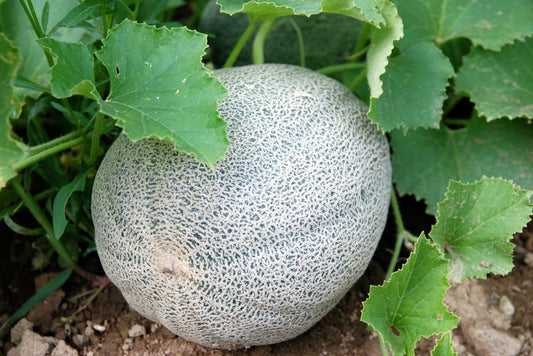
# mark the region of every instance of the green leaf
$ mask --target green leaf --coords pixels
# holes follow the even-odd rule
[[[431,356],[457,356],[457,354],[453,349],[453,343],[451,339],[451,334],[452,333],[448,332],[444,334],[437,340],[435,348],[431,351]]]
[[[212,166],[218,159],[222,158],[229,144],[225,132],[226,123],[217,114],[217,102],[225,97],[227,92],[219,81],[209,75],[201,60],[207,45],[206,35],[183,28],[174,28],[170,30],[136,23],[126,20],[110,32],[102,49],[97,55],[109,72],[111,86],[109,95],[105,101],[100,100],[101,111],[117,120],[117,125],[123,128],[125,133],[134,141],[149,137],[171,140],[178,150],[191,154]]]
[[[405,38],[398,43],[399,48],[405,49],[420,41],[434,41],[438,45],[455,38],[464,37],[469,38],[475,45],[479,45],[488,49],[497,50],[517,39],[523,39],[533,34],[533,21],[530,20],[533,13],[533,2],[529,0],[508,0],[504,1],[492,0],[449,0],[444,2],[440,0],[399,0],[394,1],[405,26]]]
[[[26,155],[27,151],[23,143],[18,140],[14,139],[9,118],[14,110],[13,95],[13,82],[21,61],[20,52],[4,35],[0,33],[0,189],[6,186],[7,182],[17,174],[12,168],[13,164],[23,159]]]
[[[72,270],[70,269],[65,269],[59,274],[51,280],[43,287],[38,291],[29,299],[0,327],[0,332],[8,325],[18,320],[28,313],[32,308],[51,294],[60,288],[68,279],[71,274]]]
[[[38,44],[50,51],[57,61],[52,68],[52,77],[51,81],[52,95],[58,98],[66,98],[75,95],[83,95],[95,99],[99,96],[95,89],[94,68],[94,61],[92,56],[87,47],[80,43],[72,43],[57,41],[51,38],[46,38],[37,40]]]
[[[472,52],[464,58],[464,64],[458,72],[456,80],[456,91],[466,91],[475,103],[477,111],[490,121],[502,117],[514,118],[519,117],[533,118],[533,74],[531,62],[533,55],[533,36],[525,41],[506,46],[499,52],[490,51],[475,47]]]
[[[379,97],[383,92],[382,81],[380,78],[385,71],[388,63],[388,58],[394,47],[394,42],[399,40],[403,35],[403,23],[394,4],[387,2],[382,3],[380,10],[386,21],[386,26],[379,29],[372,27],[370,46],[367,53],[367,78],[370,90],[371,97],[371,101]]]
[[[35,41],[37,37],[18,0],[7,0],[0,5],[0,31],[5,33],[14,43],[20,49],[23,61],[21,66],[18,72],[18,76],[39,84],[45,86],[49,83],[50,78],[49,71],[49,67],[43,50]],[[77,1],[65,0],[49,1],[49,8],[48,25],[45,31],[53,27],[63,19],[66,14],[77,5]],[[55,40],[62,40],[70,42],[78,42],[87,32],[83,29],[68,29],[64,28],[57,31],[54,35]],[[41,94],[41,91],[21,88],[16,88],[14,93],[21,105],[25,96],[30,96],[36,98]],[[37,14],[41,14],[47,1],[43,0],[31,0]]]
[[[85,185],[88,171],[86,171],[78,175],[73,181],[68,184],[61,187],[56,195],[54,199],[52,212],[54,236],[56,239],[60,239],[64,232],[68,222],[65,216],[65,212],[66,206],[72,194],[76,191],[82,191],[85,189]]]
[[[502,179],[484,177],[480,181],[470,184],[464,184],[454,181],[450,181],[446,195],[446,199],[438,205],[437,223],[432,228],[430,235],[433,240],[445,254],[451,263],[450,276],[453,281],[460,283],[469,277],[484,278],[490,273],[505,275],[513,268],[512,252],[515,245],[509,242],[515,232],[520,232],[530,219],[533,205],[529,202],[532,191],[525,191]]]
[[[381,27],[381,25],[386,23],[384,18],[380,10],[380,6],[384,3],[390,3],[386,0],[361,0],[357,1],[349,0],[308,0],[304,1],[284,0],[259,0],[253,1],[231,0],[218,0],[217,4],[221,5],[221,12],[232,14],[243,12],[249,14],[251,18],[260,21],[270,18],[292,15],[304,15],[309,16],[323,12],[329,12],[341,14],[353,17],[370,23],[377,27]]]
[[[498,120],[488,123],[480,118],[465,121],[466,127],[462,129],[452,130],[444,126],[439,130],[429,129],[410,130],[405,134],[397,130],[391,132],[392,161],[394,179],[400,194],[413,194],[419,199],[426,199],[427,211],[432,214],[436,214],[436,204],[442,200],[450,179],[466,182],[473,182],[480,179],[483,175],[510,179],[525,189],[533,189],[533,146],[531,142],[533,135],[533,127],[524,120]]]
[[[392,274],[389,280],[385,281],[382,286],[371,286],[368,299],[364,302],[361,320],[370,325],[381,334],[385,342],[389,344],[394,355],[401,355],[406,354],[414,355],[413,351],[416,343],[421,337],[428,337],[434,334],[448,331],[454,328],[458,322],[458,318],[448,311],[443,302],[445,293],[450,286],[447,280],[448,264],[436,247],[422,234],[415,245],[415,249],[401,269]]]
[[[442,114],[442,105],[446,95],[446,87],[448,80],[454,73],[451,63],[433,43],[422,42],[413,46],[399,56],[390,59],[386,72],[382,77],[384,92],[378,99],[373,97],[368,115],[378,126],[381,130],[389,131],[395,128],[439,127]]]

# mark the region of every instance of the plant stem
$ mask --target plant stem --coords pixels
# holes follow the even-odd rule
[[[300,65],[301,67],[305,67],[305,50],[303,38],[302,33],[300,29],[294,20],[295,19],[290,18],[290,20],[289,20],[295,31],[297,36],[299,49],[300,59]]]
[[[108,30],[108,24],[107,22],[105,5],[101,0],[100,2],[100,11],[102,19],[103,31],[103,36],[104,38],[107,36]]]
[[[253,33],[257,24],[257,23],[251,21],[246,29],[239,39],[237,43],[228,57],[222,68],[227,68],[232,67],[239,55],[242,49],[246,43]]]
[[[24,0],[19,0],[20,5],[22,6],[25,13],[35,33],[39,39],[45,37],[43,30],[40,25],[38,20],[31,0],[27,0],[28,5],[24,4]],[[49,67],[52,67],[54,63],[51,55],[48,51],[43,48]]]
[[[67,141],[53,146],[50,145],[52,141],[48,142],[42,145],[49,145],[51,146],[35,154],[31,155],[27,158],[13,165],[12,168],[14,171],[18,171],[31,165],[41,160],[49,157],[57,153],[80,144],[84,142],[84,137],[77,137]]]
[[[367,64],[363,63],[355,62],[357,63],[342,63],[344,64],[333,65],[318,69],[317,72],[326,75],[339,72],[352,70],[357,69],[365,68]]]
[[[79,133],[76,131],[74,131],[69,133],[49,141],[39,145],[34,146],[29,148],[29,151],[30,155],[34,155],[38,153],[49,149],[70,140],[75,139],[80,137]]]
[[[96,117],[95,125],[92,134],[90,151],[89,162],[87,162],[91,165],[95,163],[97,158],[99,145],[100,141],[101,131],[104,115],[102,113],[98,113]]]
[[[403,242],[404,234],[406,231],[404,227],[401,215],[397,198],[394,188],[392,188],[391,195],[391,205],[396,225],[396,241],[394,251],[391,259],[389,265],[386,275],[385,279],[388,280],[394,270],[397,263]]]
[[[366,69],[365,68],[352,82],[348,87],[352,92],[366,79],[367,73]]]
[[[46,233],[45,235],[48,241],[53,248],[73,270],[81,274],[84,272],[76,263],[66,249],[61,241],[55,238],[52,224],[33,197],[25,191],[20,182],[16,179],[11,179],[10,183],[12,187],[34,217],[44,229]]]
[[[252,50],[253,64],[264,64],[264,44],[271,28],[275,20],[275,18],[272,19],[269,19],[264,21],[260,26],[256,34],[253,43]]]

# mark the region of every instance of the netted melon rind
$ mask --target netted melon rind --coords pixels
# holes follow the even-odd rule
[[[98,171],[93,189],[92,208],[98,253],[106,273],[133,309],[184,338],[208,347],[228,348],[281,342],[301,334],[323,317],[342,297],[366,269],[385,225],[391,189],[391,168],[387,140],[367,119],[365,106],[340,83],[307,69],[288,65],[267,64],[256,66],[238,67],[217,71],[216,75],[231,94],[220,104],[219,113],[228,123],[228,137],[232,145],[225,159],[217,163],[214,170],[185,154],[174,151],[171,143],[150,139],[132,142],[122,134],[108,151]]]

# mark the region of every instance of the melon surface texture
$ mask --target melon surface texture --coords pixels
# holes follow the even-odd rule
[[[303,333],[330,311],[364,272],[373,254],[386,223],[391,187],[391,167],[387,140],[367,118],[365,105],[339,82],[305,68],[278,64],[264,64],[218,70],[214,74],[230,92],[219,108],[220,116],[228,122],[227,132],[231,145],[225,158],[212,169],[190,156],[175,151],[171,143],[153,139],[132,142],[123,133],[112,145],[101,164],[93,187],[92,208],[98,253],[107,276],[120,290],[131,307],[149,319],[162,324],[177,335],[202,345],[215,348],[232,348],[281,342]]]

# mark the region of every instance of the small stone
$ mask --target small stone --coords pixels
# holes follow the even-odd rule
[[[23,318],[10,330],[11,342],[16,345],[17,345],[21,342],[23,334],[26,330],[30,330],[33,328],[34,324],[26,319],[27,318]]]
[[[499,302],[499,308],[501,312],[507,316],[511,316],[513,315],[515,311],[515,307],[514,306],[507,296],[503,295],[500,299]]]
[[[28,355],[37,356],[45,356],[49,353],[53,346],[44,338],[38,334],[29,329],[26,329],[23,334],[20,343],[16,348],[12,349],[8,353],[9,356],[24,356]]]
[[[160,327],[161,326],[155,323],[152,323],[150,326],[150,332],[153,333],[157,331]]]
[[[54,349],[51,354],[51,356],[77,356],[79,355],[77,351],[66,343],[64,340],[60,340],[57,345]]]
[[[92,336],[93,334],[94,336],[94,329],[92,327],[88,326],[84,329],[84,333],[83,334],[88,337]]]
[[[533,252],[527,252],[524,258],[524,263],[529,266],[532,267],[533,267]]]
[[[129,337],[133,338],[146,335],[146,330],[144,326],[137,324],[135,324],[129,329],[128,334]]]
[[[81,349],[89,344],[89,338],[85,335],[79,334],[77,334],[73,336],[72,340],[78,349]]]

